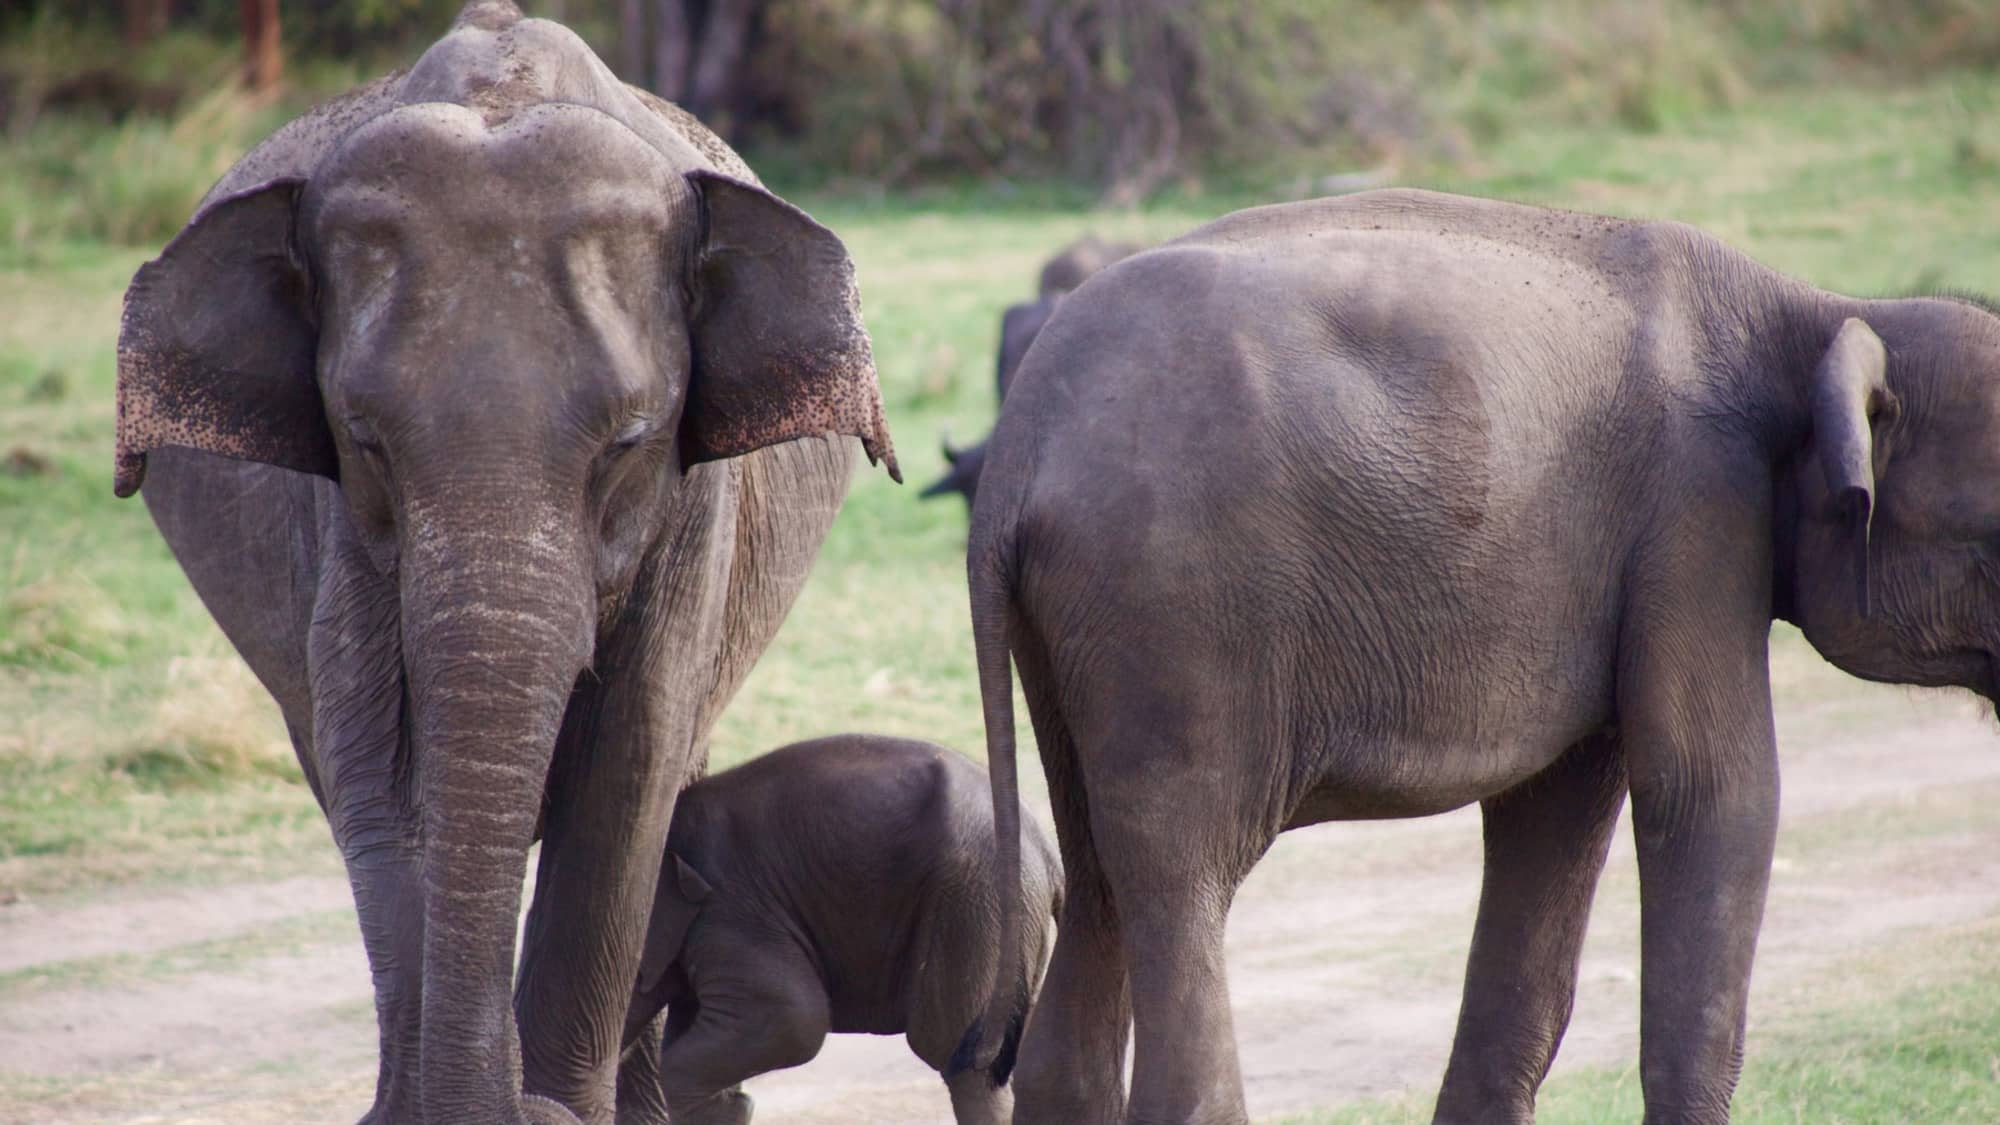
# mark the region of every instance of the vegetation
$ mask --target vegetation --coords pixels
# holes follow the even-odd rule
[[[1176,151],[1158,175],[1136,176],[1096,164],[1107,144],[1043,106],[1051,77],[1024,55],[1033,4],[771,0],[763,34],[833,49],[771,54],[793,71],[796,116],[747,114],[739,129],[768,179],[842,234],[855,254],[891,420],[913,487],[941,468],[935,434],[977,435],[992,421],[990,369],[1001,307],[1029,293],[1042,256],[1079,233],[1160,240],[1234,207],[1326,191],[1330,173],[1406,182],[1697,223],[1778,267],[1850,293],[1947,286],[2000,291],[2000,232],[1991,219],[2000,170],[2000,9],[1977,0],[1806,0],[1777,9],[1751,0],[1396,4],[1350,0],[1159,5],[1205,53],[1184,90]],[[260,104],[231,90],[238,49],[205,33],[233,4],[175,5],[196,13],[130,56],[116,89],[79,84],[119,48],[115,23],[72,25],[11,4],[0,9],[0,899],[100,891],[111,884],[229,878],[333,867],[333,852],[268,699],[229,652],[136,502],[112,499],[109,480],[115,330],[123,285],[243,149],[296,109],[408,49],[399,36],[454,4],[356,0],[299,11],[367,13],[346,31],[285,7],[290,43],[346,44],[345,62],[294,53],[281,100]],[[794,738],[852,728],[935,738],[976,754],[982,744],[962,581],[963,510],[863,473],[793,616],[720,728],[713,755],[721,766]],[[1799,1000],[1760,1031],[1740,1105],[1747,1121],[1992,1120],[2000,939],[1990,926],[1968,928],[1893,965],[1906,990],[1849,988]],[[1636,1075],[1612,1071],[1559,1078],[1544,1116],[1556,1122],[1636,1117]],[[1422,1100],[1341,1111],[1327,1123],[1419,1120]],[[566,7],[604,47],[610,5],[571,0]],[[956,71],[968,27],[994,38],[993,51]],[[1141,79],[1105,62],[1091,79],[1110,88]],[[1135,207],[1089,211],[1109,184]],[[856,81],[863,74],[892,74],[901,87]]]

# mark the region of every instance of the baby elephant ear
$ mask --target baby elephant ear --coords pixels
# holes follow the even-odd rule
[[[711,885],[678,855],[673,855],[672,859],[678,889],[681,897],[692,903],[699,903],[705,900],[712,891]]]
[[[180,446],[332,477],[337,475],[336,455],[315,380],[316,334],[308,314],[306,274],[294,249],[293,214],[303,180],[281,179],[224,199],[203,210],[154,260],[141,267],[127,291],[118,348],[115,492],[128,497],[143,484],[146,453],[161,446]]]
[[[833,433],[859,436],[871,460],[884,463],[893,479],[901,480],[886,424],[869,341],[861,321],[853,266],[839,238],[797,209],[756,187],[710,171],[688,176],[701,202],[703,232],[693,275],[694,305],[690,328],[694,368],[682,423],[683,460],[688,464],[736,456],[801,437]]]
[[[650,996],[656,991],[664,974],[679,957],[701,904],[712,892],[711,885],[678,855],[668,851],[667,861],[661,869],[637,975],[636,988],[639,996]]]
[[[1872,426],[1878,418],[1895,416],[1897,405],[1886,383],[1886,351],[1877,334],[1861,319],[1850,318],[1844,321],[1815,370],[1811,398],[1815,452],[1829,493],[1831,516],[1844,525],[1853,556],[1858,610],[1864,618],[1870,612],[1868,548],[1878,457]]]

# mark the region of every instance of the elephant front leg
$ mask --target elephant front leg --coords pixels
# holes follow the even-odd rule
[[[1571,1012],[1578,966],[1591,903],[1625,793],[1625,768],[1615,737],[1599,736],[1578,743],[1543,772],[1483,805],[1485,859],[1482,892],[1453,1049],[1433,1119],[1438,1123],[1532,1123],[1536,1093],[1554,1057]]]
[[[1639,667],[1635,676],[1621,674],[1621,725],[1630,779],[1642,911],[1641,1076],[1648,1125],[1719,1125],[1726,1122],[1741,1064],[1750,969],[1765,902],[1778,815],[1778,769],[1763,646],[1735,662],[1705,654],[1700,667]]]
[[[625,1020],[676,790],[689,768],[685,753],[655,755],[628,741],[606,738],[589,747],[573,746],[566,737],[551,779],[549,805],[535,892],[525,932],[514,1006],[521,1031],[525,1089],[566,1105],[589,1125],[609,1125],[615,1118],[617,1077]]]
[[[758,1075],[804,1064],[816,1056],[830,1031],[831,1015],[826,993],[810,963],[781,949],[761,949],[739,940],[715,946],[712,960],[723,963],[715,976],[696,982],[692,1018],[686,1016],[687,1005],[677,1004],[660,1058],[659,1077],[675,1125],[744,1125],[750,1120],[754,1101],[740,1089],[743,1082]]]

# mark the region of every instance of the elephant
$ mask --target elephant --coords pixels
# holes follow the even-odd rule
[[[1036,301],[1014,304],[1003,312],[996,368],[997,401],[1004,402],[1011,381],[1028,349],[1063,297],[1107,266],[1144,249],[1136,243],[1103,240],[1087,234],[1063,248],[1045,263],[1039,275],[1039,293]],[[964,495],[967,505],[973,503],[986,452],[987,439],[963,448],[955,448],[946,434],[941,440],[941,450],[948,467],[946,474],[919,492],[922,500],[954,493]]]
[[[127,291],[119,344],[115,492],[143,500],[200,598],[274,699],[348,871],[373,980],[381,1049],[371,1122],[610,1121],[625,1007],[676,791],[701,771],[710,727],[786,614],[839,506],[853,467],[853,437],[899,480],[847,251],[832,233],[764,189],[738,157],[686,113],[620,83],[571,31],[491,1],[472,3],[410,69],[372,82],[291,122],[239,160]],[[516,925],[531,839],[543,842],[516,978]]]
[[[969,540],[969,593],[1003,864],[1011,865],[1017,786],[1010,683],[1018,670],[1048,784],[1066,879],[1065,908],[1046,980],[1019,1047],[1014,1087],[1019,1122],[1240,1122],[1246,1118],[1225,976],[1223,925],[1236,887],[1281,831],[1322,821],[1427,816],[1479,802],[1485,839],[1483,882],[1454,1041],[1434,1111],[1436,1122],[1526,1122],[1570,1015],[1586,918],[1616,820],[1629,794],[1642,900],[1641,1078],[1648,1122],[1725,1122],[1744,1051],[1745,994],[1773,856],[1779,782],[1767,653],[1773,620],[1794,622],[1819,653],[1854,676],[2000,696],[2000,316],[1967,298],[1853,299],[1791,279],[1685,224],[1610,218],[1413,190],[1387,190],[1239,211],[1110,268],[1064,302],[1023,364],[990,446]],[[986,1015],[977,1057],[992,1053],[1005,1009]],[[1129,1099],[1121,1066],[1129,1032],[1134,1053]]]
[[[751,1099],[738,1088],[743,1079],[812,1060],[829,1033],[905,1034],[914,1053],[944,1077],[959,1125],[1004,1125],[1012,1113],[1007,1083],[1013,1051],[1047,953],[1049,920],[1060,913],[1060,872],[1053,845],[1030,818],[1022,818],[1020,847],[1029,860],[1013,893],[1033,908],[1013,930],[994,928],[998,900],[991,797],[985,770],[944,747],[917,740],[843,734],[786,746],[686,788],[677,802],[627,1022],[627,1068],[658,1068],[634,1088],[663,1091],[675,1125],[741,1125],[750,1119]],[[1010,1029],[995,1062],[973,1070],[957,1050],[977,1024],[1003,964],[1019,973],[1006,989]]]

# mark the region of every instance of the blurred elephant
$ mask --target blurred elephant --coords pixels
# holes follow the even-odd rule
[[[829,1033],[905,1034],[912,1051],[944,1077],[959,1125],[1004,1125],[1010,1115],[1011,1043],[984,1067],[974,1069],[957,1050],[982,1013],[1003,965],[1017,974],[1001,990],[1014,1014],[1007,1035],[1016,1039],[1045,962],[1051,916],[1059,915],[1061,874],[1053,845],[1031,819],[1021,820],[1021,844],[1029,859],[1009,897],[1024,897],[1031,908],[1011,930],[998,929],[992,796],[985,771],[961,755],[927,742],[846,734],[787,746],[686,788],[677,803],[627,1025],[627,1071],[658,1072],[626,1084],[638,1097],[659,1088],[677,1125],[739,1125],[750,1118],[750,1098],[737,1088],[747,1078],[810,1061]]]
[[[233,167],[127,293],[119,356],[116,492],[138,490],[199,595],[281,707],[301,764],[346,862],[374,978],[381,1056],[372,1122],[610,1121],[626,1003],[676,791],[700,770],[709,728],[785,615],[841,502],[853,457],[849,433],[896,472],[848,256],[835,236],[765,190],[730,149],[679,109],[621,84],[572,32],[498,2],[478,2],[408,70],[366,85],[288,124]],[[526,856],[538,829],[544,843],[516,981],[515,938]]]
[[[1429,815],[1480,802],[1486,868],[1455,1040],[1435,1112],[1437,1122],[1527,1122],[1568,1020],[1591,897],[1628,788],[1641,891],[1641,1080],[1649,1123],[1723,1123],[1743,1056],[1748,980],[1771,868],[1780,792],[1767,653],[1773,619],[1791,620],[1830,662],[1865,679],[2000,691],[2000,316],[1970,299],[1852,299],[1779,274],[1696,229],[1416,191],[1384,191],[1238,212],[1109,269],[1062,304],[1023,365],[991,442],[969,542],[970,599],[1003,858],[1017,838],[1010,655],[1025,688],[1068,879],[1057,949],[1020,1048],[1014,1091],[1023,1122],[1245,1121],[1226,977],[1223,931],[1235,889],[1281,830],[1324,821]],[[997,1048],[1005,1009],[990,1014],[981,1057]],[[1131,1098],[1122,1089],[1128,1028],[1133,1036]]]
[[[1011,305],[1003,313],[996,369],[997,400],[1004,402],[1012,379],[1025,353],[1063,298],[1100,270],[1143,249],[1139,244],[1103,240],[1089,234],[1064,247],[1042,267],[1037,300]],[[960,492],[969,506],[973,501],[985,455],[987,440],[955,449],[946,434],[941,441],[943,455],[949,467],[945,475],[922,490],[919,497],[925,499]]]

